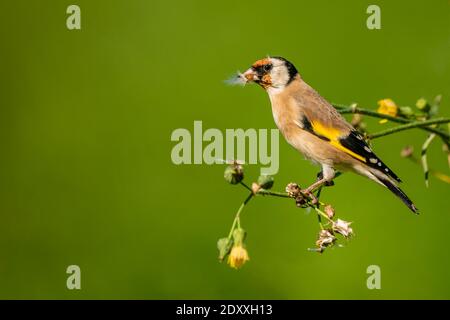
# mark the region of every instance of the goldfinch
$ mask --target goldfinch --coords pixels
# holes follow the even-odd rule
[[[317,181],[302,192],[310,195],[322,185],[332,183],[336,170],[343,171],[351,171],[366,177],[386,187],[404,202],[411,211],[418,214],[418,210],[409,198],[397,185],[401,181],[396,174],[383,163],[366,143],[363,138],[336,110],[333,106],[322,97],[302,79],[294,65],[282,57],[268,57],[257,61],[244,73],[237,76],[237,81],[243,83],[258,83],[268,94],[270,99],[274,121],[287,142],[309,159],[321,166],[321,172]]]

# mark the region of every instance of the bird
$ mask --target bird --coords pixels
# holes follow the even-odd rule
[[[336,172],[353,172],[370,179],[385,187],[393,193],[413,212],[418,214],[418,210],[411,200],[398,186],[401,181],[399,177],[377,156],[361,134],[326,100],[314,89],[305,82],[294,65],[285,58],[277,56],[270,56],[254,62],[249,69],[243,73],[238,73],[235,80],[243,84],[250,83],[256,83],[266,91],[270,99],[273,117],[276,125],[288,143],[310,160],[322,167],[314,184],[301,191],[305,194],[313,196],[313,192],[323,185],[332,185]]]

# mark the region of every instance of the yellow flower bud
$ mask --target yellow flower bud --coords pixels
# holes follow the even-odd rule
[[[419,98],[421,99],[417,100],[416,105],[417,108],[422,111],[427,112],[429,111],[431,107],[427,100],[423,98]]]
[[[390,99],[383,99],[377,102],[379,106],[377,112],[381,114],[390,115],[388,116],[396,117],[398,113],[398,108],[394,101]],[[385,119],[383,119],[378,122],[380,123],[385,123],[389,120]]]
[[[239,268],[246,263],[249,259],[248,253],[246,249],[241,245],[234,245],[229,255],[228,260],[228,264],[233,268],[237,269]]]

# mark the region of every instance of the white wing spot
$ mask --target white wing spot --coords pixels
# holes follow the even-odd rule
[[[364,150],[370,153],[373,151],[369,148],[370,147],[365,146],[364,145]]]
[[[389,169],[387,168],[385,168],[385,172],[389,172]]]
[[[372,163],[376,164],[378,161],[376,158],[371,158],[368,160]]]
[[[378,166],[380,166],[381,168],[382,164],[381,162],[380,162],[378,162]]]

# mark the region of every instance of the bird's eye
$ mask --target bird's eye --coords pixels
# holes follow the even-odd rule
[[[271,70],[272,68],[272,64],[265,64],[263,67],[264,71],[267,72]]]

